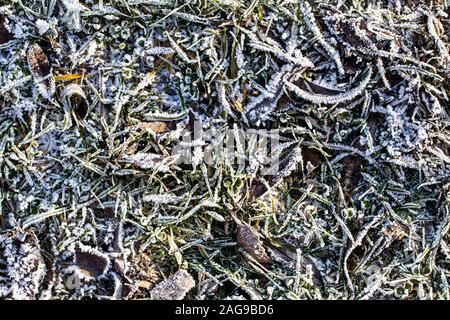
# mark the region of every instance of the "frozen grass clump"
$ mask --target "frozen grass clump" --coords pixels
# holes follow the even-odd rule
[[[450,153],[450,107],[449,9],[447,1],[336,1],[232,0],[185,1],[172,0],[74,1],[38,0],[0,1],[0,297],[4,299],[150,299],[449,299]],[[242,137],[235,141],[234,149],[245,152],[237,161],[220,147],[229,133],[262,132],[268,140],[276,134],[279,142],[267,156],[265,141]],[[279,165],[272,175],[264,174],[268,162]]]

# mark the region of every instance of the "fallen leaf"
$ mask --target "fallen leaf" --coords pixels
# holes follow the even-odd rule
[[[191,289],[195,287],[195,281],[193,277],[184,269],[180,269],[172,275],[165,280],[157,284],[151,291],[151,295],[153,299],[164,300],[182,300],[185,296]]]
[[[261,240],[259,235],[256,230],[249,226],[241,224],[243,225],[238,225],[237,230],[237,242],[248,254],[259,262],[263,263],[267,263],[271,260],[266,251]]]
[[[110,262],[109,258],[104,254],[97,250],[91,247],[80,244],[75,248],[75,259],[74,263],[79,270],[81,274],[89,278],[95,278],[100,276],[104,274],[107,270],[109,266]]]

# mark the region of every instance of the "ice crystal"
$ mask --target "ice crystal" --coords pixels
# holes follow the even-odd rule
[[[195,281],[192,277],[186,270],[180,269],[172,275],[165,280],[159,283],[151,290],[151,294],[152,298],[162,300],[179,300],[183,299],[188,292],[195,286]]]
[[[266,0],[215,0],[193,1],[155,0],[62,0],[4,1],[0,8],[0,297],[8,299],[187,299],[448,299],[450,145],[449,118],[449,16],[446,1],[423,2],[411,1]]]
[[[40,286],[44,278],[47,269],[40,251],[40,247],[37,239],[33,232],[25,233],[18,231],[13,231],[0,234],[0,297],[21,300],[29,300],[36,299],[38,295]]]
[[[359,85],[352,89],[344,93],[334,95],[312,94],[299,88],[295,85],[290,82],[286,83],[287,88],[293,91],[297,95],[301,98],[312,103],[317,104],[335,104],[340,103],[347,102],[355,98],[363,93],[363,91],[368,84],[371,78],[372,72],[370,68],[365,77],[361,81]]]

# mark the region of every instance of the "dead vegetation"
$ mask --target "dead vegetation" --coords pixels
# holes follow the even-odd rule
[[[0,295],[4,299],[352,299],[449,299],[450,158],[449,95],[450,91],[449,10],[447,1],[221,0],[83,0],[24,0],[0,2]],[[237,139],[234,148],[247,152],[234,164],[227,154],[207,147],[223,143],[225,133],[254,131],[280,139],[270,156],[265,156],[266,141]],[[180,162],[180,145],[188,149],[189,163]],[[272,175],[263,174],[268,163],[279,165]],[[180,144],[181,137],[188,131],[190,140]]]

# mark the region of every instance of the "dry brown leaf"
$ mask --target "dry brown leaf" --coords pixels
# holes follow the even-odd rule
[[[185,296],[191,289],[195,287],[195,281],[193,277],[184,269],[180,269],[172,275],[165,280],[157,284],[151,291],[151,295],[153,299],[164,300],[182,300]]]
[[[2,16],[0,16],[0,44],[3,44],[9,42],[12,38],[13,40],[13,35],[9,32],[4,23],[4,17]]]
[[[249,226],[241,224],[243,225],[238,225],[237,230],[237,243],[252,257],[259,262],[264,263],[270,262],[271,260],[266,251],[261,240],[259,235],[256,230]]]
[[[95,278],[100,276],[104,274],[107,270],[109,266],[110,262],[109,258],[104,254],[97,250],[91,247],[80,244],[75,248],[75,259],[74,263],[82,275],[88,278]]]
[[[27,57],[28,61],[28,65],[35,81],[35,83],[39,92],[43,97],[47,99],[51,99],[55,91],[55,82],[54,78],[52,74],[51,66],[43,50],[38,44],[34,44],[28,51]]]

